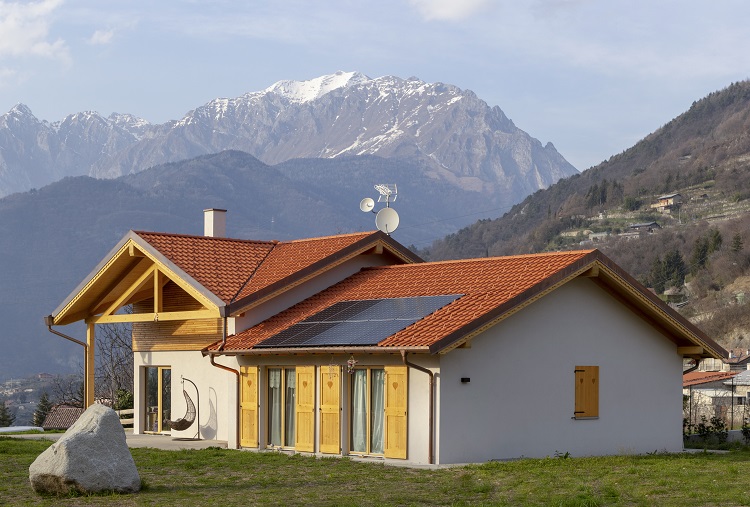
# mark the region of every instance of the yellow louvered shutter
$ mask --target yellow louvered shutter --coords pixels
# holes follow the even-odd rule
[[[385,440],[384,453],[385,457],[407,459],[407,435],[408,429],[407,420],[408,386],[407,382],[408,376],[407,366],[386,366],[385,371]]]
[[[320,453],[336,454],[340,454],[340,422],[341,418],[340,411],[340,374],[341,370],[340,366],[322,365],[320,371],[320,388],[321,392],[320,409],[321,413],[320,418]]]
[[[575,366],[575,402],[574,417],[578,419],[585,418],[594,418],[599,416],[599,366]]]
[[[314,411],[315,401],[315,366],[297,366],[296,371],[296,405],[295,448],[297,451],[314,452],[314,437],[315,415]]]
[[[258,447],[258,386],[257,382],[258,376],[258,366],[242,366],[240,369],[240,396],[241,426],[240,445],[246,447]]]

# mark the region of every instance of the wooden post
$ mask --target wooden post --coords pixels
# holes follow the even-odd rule
[[[84,410],[94,403],[94,396],[95,350],[95,323],[89,323],[87,327],[87,338],[86,359],[84,371],[85,378],[84,381],[84,390],[85,394],[84,405]]]

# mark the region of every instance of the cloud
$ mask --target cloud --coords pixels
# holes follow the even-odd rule
[[[89,40],[89,44],[94,45],[105,45],[111,43],[114,36],[114,30],[110,29],[110,30],[96,30]]]
[[[64,40],[60,39],[52,41],[49,36],[49,29],[55,10],[62,4],[64,0],[43,0],[31,3],[25,2],[6,2],[0,0],[0,58],[7,57],[13,57],[36,56],[55,59],[67,60],[69,56],[68,48]]]
[[[408,0],[426,20],[430,21],[434,20],[441,21],[457,21],[468,18],[483,8],[491,4],[491,0]]]

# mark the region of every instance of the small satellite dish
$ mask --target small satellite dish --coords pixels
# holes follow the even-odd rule
[[[395,231],[399,224],[399,217],[395,209],[388,207],[380,210],[376,216],[376,225],[377,229],[389,235]]]
[[[368,212],[372,211],[375,205],[374,199],[370,198],[364,198],[360,203],[360,210],[363,212]]]

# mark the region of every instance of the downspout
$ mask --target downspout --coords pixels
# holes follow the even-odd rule
[[[407,350],[401,350],[402,359],[405,366],[406,365],[429,375],[429,409],[428,424],[429,428],[428,453],[428,463],[433,464],[434,417],[434,399],[435,395],[434,390],[434,374],[431,370],[416,364],[412,363],[407,360]]]
[[[215,362],[215,353],[209,352],[208,353],[210,360],[210,364],[215,367],[235,374],[236,378],[236,398],[237,402],[236,419],[236,449],[240,449],[240,421],[241,411],[239,407],[240,399],[240,373],[239,371],[224,365],[219,364]],[[223,319],[222,340],[222,344],[219,350],[223,350],[226,341],[227,333],[227,318],[225,315]]]
[[[683,371],[683,375],[690,373],[698,369],[699,366],[701,361],[701,358],[693,358],[695,361],[695,365],[692,367],[688,369]]]
[[[84,348],[84,393],[88,392],[85,385],[88,380],[88,372],[86,371],[88,363],[88,344],[72,337],[64,334],[51,328],[54,322],[54,318],[50,315],[44,318],[45,323],[48,327],[48,331],[56,335],[80,345]],[[83,399],[82,402],[84,407],[86,407],[86,399]]]

